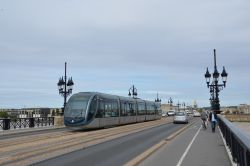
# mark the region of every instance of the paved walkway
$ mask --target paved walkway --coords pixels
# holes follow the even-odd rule
[[[37,131],[45,130],[54,129],[58,129],[66,127],[64,126],[44,126],[42,127],[26,128],[16,129],[4,130],[0,130],[0,136],[3,135],[15,134],[22,133]]]
[[[199,121],[190,127],[184,132],[169,142],[145,160],[139,165],[144,166],[152,166],[150,165],[159,166],[165,165],[172,166],[230,166],[231,164],[223,142],[222,137],[217,127],[216,132],[212,133],[210,126],[207,130],[201,129],[201,121]]]

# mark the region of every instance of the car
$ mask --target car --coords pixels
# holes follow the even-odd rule
[[[188,114],[191,114],[191,111],[190,110],[186,110],[187,115]]]
[[[173,120],[173,123],[188,123],[188,116],[186,112],[184,111],[178,111],[180,112],[176,112]]]
[[[195,111],[193,115],[193,117],[200,117],[201,116],[200,112],[196,111]]]
[[[162,117],[166,117],[168,115],[166,113],[162,113]]]
[[[175,111],[168,111],[167,114],[169,116],[174,116],[175,115]]]

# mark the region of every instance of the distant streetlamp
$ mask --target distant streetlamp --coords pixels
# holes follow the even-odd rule
[[[184,108],[184,112],[185,111],[185,107],[186,105],[184,101],[183,104],[182,104]]]
[[[63,76],[59,78],[59,80],[57,84],[58,86],[59,93],[63,98],[64,96],[64,103],[62,113],[62,115],[64,115],[64,111],[66,106],[67,98],[72,92],[74,83],[71,76],[70,78],[69,76],[69,78],[67,82],[67,77],[66,72],[67,64],[65,61],[65,74],[63,78]]]
[[[181,105],[179,102],[179,100],[177,104],[178,111],[179,113],[179,108]]]
[[[208,70],[208,67],[205,74],[206,75],[204,75],[206,79],[207,87],[210,88],[210,92],[211,96],[210,101],[212,111],[213,110],[218,114],[220,114],[221,111],[220,110],[219,92],[224,88],[226,87],[226,83],[228,74],[226,71],[224,66],[223,65],[223,70],[221,74],[222,79],[223,83],[224,84],[218,84],[220,74],[217,69],[216,58],[216,51],[214,48],[214,66],[213,79],[211,83],[210,84],[210,79],[211,75]]]
[[[172,106],[173,102],[172,98],[170,97],[168,101],[168,103],[170,106],[170,110],[172,110]]]
[[[161,103],[161,99],[158,98],[158,92],[157,95],[157,99],[156,97],[155,102],[160,103]]]
[[[132,88],[131,86],[128,91],[129,91],[128,96],[131,96],[131,92],[132,93],[132,97],[135,98],[136,98],[138,94],[137,95],[137,90],[133,84]]]

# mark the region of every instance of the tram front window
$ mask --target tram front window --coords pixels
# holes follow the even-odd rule
[[[85,115],[89,99],[90,98],[82,97],[72,97],[68,102],[65,109],[64,116],[67,117],[85,117]]]

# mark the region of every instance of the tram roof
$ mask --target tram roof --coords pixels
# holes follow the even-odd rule
[[[117,99],[130,101],[149,102],[153,102],[155,101],[151,101],[143,100],[139,98],[134,98],[121,96],[109,94],[97,92],[80,92],[73,95],[85,96],[87,95],[91,96],[100,95],[102,97],[113,99]]]

